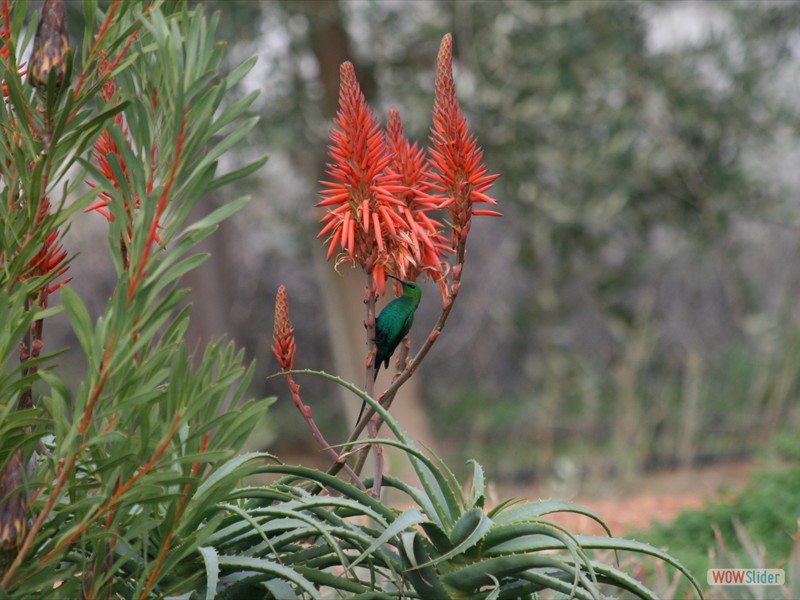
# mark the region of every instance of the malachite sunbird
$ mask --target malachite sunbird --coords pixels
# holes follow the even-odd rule
[[[373,365],[373,380],[376,379],[381,363],[388,369],[390,358],[399,344],[409,332],[412,326],[415,312],[421,300],[421,289],[417,283],[400,279],[392,275],[387,275],[399,282],[402,286],[403,292],[401,296],[394,299],[381,311],[375,322],[375,338],[376,352]],[[365,406],[365,402],[361,408],[357,422],[361,420]]]

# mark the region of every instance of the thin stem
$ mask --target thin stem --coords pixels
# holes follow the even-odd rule
[[[365,290],[366,320],[365,319],[366,337],[367,359],[365,367],[366,371],[365,378],[365,390],[369,396],[373,396],[375,380],[374,378],[375,358],[375,315],[376,293],[374,287],[371,268],[366,270],[367,284]]]
[[[147,598],[165,561],[172,540],[174,536],[175,530],[171,529],[168,534],[160,553],[158,561],[155,566],[140,597],[143,600]],[[192,482],[187,482],[184,487],[183,491],[176,510],[175,521],[177,521],[182,513],[189,496],[192,484]],[[205,433],[201,447],[201,453],[204,453],[207,449],[210,431]],[[201,461],[196,461],[193,465],[191,472],[192,479],[196,477],[201,465]]]
[[[358,474],[348,465],[342,457],[327,441],[312,417],[311,407],[303,403],[300,394],[300,386],[296,383],[291,375],[287,373],[284,376],[290,389],[294,403],[305,419],[311,430],[314,437],[319,443],[325,452],[327,452],[339,467],[338,471],[343,468],[350,477],[354,484],[366,492],[366,489]]]
[[[452,271],[452,281],[439,318],[421,348],[400,374],[383,393],[377,401],[385,408],[389,408],[398,390],[412,375],[430,350],[442,331],[452,309],[459,290],[465,256],[465,243],[462,239],[457,246],[457,263]],[[363,417],[355,427],[352,433],[343,446],[342,455],[347,454],[354,446],[364,428],[375,416],[375,409],[368,407]],[[353,469],[356,473],[360,473],[366,458],[366,453],[363,449],[359,454]],[[375,431],[370,430],[370,434],[375,438],[383,422],[383,418],[377,417]],[[340,471],[343,466],[337,463],[332,465],[328,470],[328,474],[334,475]]]
[[[365,290],[366,318],[365,322],[367,354],[365,382],[365,389],[368,395],[373,396],[375,384],[375,360],[376,356],[375,339],[375,308],[377,296],[373,276],[373,270],[368,267],[365,271],[367,281]],[[382,446],[375,444],[375,473],[371,494],[376,498],[380,497],[382,477],[384,467],[383,450]],[[369,444],[364,447],[359,455],[359,461],[353,471],[360,475],[365,459],[373,445]],[[372,438],[377,438],[378,425],[374,418],[369,421],[369,433]],[[360,460],[362,455],[364,459]]]
[[[81,534],[85,531],[106,512],[115,508],[121,496],[130,489],[137,480],[151,471],[156,462],[161,458],[168,448],[174,436],[182,417],[181,413],[178,413],[167,436],[157,450],[145,465],[123,484],[117,488],[111,498],[103,505],[98,509],[94,515],[75,530],[63,541],[40,560],[40,564],[45,564],[49,560],[58,552],[69,545]],[[86,445],[85,441],[82,447]]]
[[[60,463],[64,465],[58,477],[47,502],[29,530],[27,535],[14,560],[0,582],[0,587],[7,587],[21,565],[31,548],[38,532],[45,520],[49,515],[53,506],[58,498],[62,489],[78,455],[84,449],[86,441],[79,446],[79,448],[66,463]]]

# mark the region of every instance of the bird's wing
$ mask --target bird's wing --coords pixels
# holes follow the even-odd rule
[[[376,326],[375,330],[374,341],[377,346],[381,347],[385,346],[387,341],[387,337],[386,332],[381,329],[380,327]]]
[[[414,317],[414,313],[410,312],[407,316],[403,324],[399,338],[398,337],[398,342],[404,338],[409,332],[412,326]]]
[[[377,323],[376,324],[374,341],[376,346],[376,353],[373,364],[374,372],[376,375],[381,363],[385,363],[383,367],[388,368],[388,362],[391,352],[387,355],[384,355],[387,348],[388,338],[386,331]]]

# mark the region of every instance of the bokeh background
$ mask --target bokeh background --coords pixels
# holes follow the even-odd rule
[[[254,444],[283,456],[314,462],[320,455],[280,380],[266,378],[278,369],[270,351],[273,303],[278,285],[287,285],[298,342],[297,365],[363,378],[362,277],[332,272],[318,241],[318,182],[324,175],[327,140],[336,108],[339,63],[351,60],[370,103],[383,121],[390,107],[398,107],[408,136],[425,144],[431,122],[436,53],[443,33],[454,34],[456,91],[491,172],[503,174],[493,189],[504,217],[478,219],[472,228],[462,289],[444,333],[420,368],[407,398],[394,404],[402,423],[459,469],[470,456],[480,460],[497,485],[523,485],[567,498],[609,486],[634,490],[644,476],[667,469],[722,465],[762,456],[780,436],[794,436],[800,424],[800,313],[800,207],[799,128],[800,4],[793,2],[449,2],[389,0],[264,2],[227,0],[205,4],[220,11],[221,31],[231,51],[231,68],[253,54],[260,59],[237,93],[241,96],[257,91],[258,130],[228,158],[231,163],[268,152],[270,162],[240,188],[207,198],[207,210],[243,193],[253,196],[250,206],[209,240],[210,261],[191,277],[192,334],[197,343],[229,334],[259,364],[252,394],[279,397]],[[89,213],[67,234],[74,282],[100,311],[112,288],[100,246],[109,242],[102,217]],[[331,439],[345,438],[360,403],[314,380],[304,382],[304,398]],[[417,346],[441,310],[438,290],[427,282],[412,337]],[[47,343],[69,343],[54,332]]]

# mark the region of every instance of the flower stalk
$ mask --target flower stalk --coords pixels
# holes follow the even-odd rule
[[[356,473],[346,464],[343,458],[327,440],[313,418],[311,407],[303,402],[300,391],[300,387],[293,378],[291,372],[294,368],[294,359],[296,351],[296,344],[294,336],[294,328],[289,317],[288,296],[285,286],[281,285],[276,296],[272,351],[276,358],[289,388],[295,405],[307,423],[314,437],[323,449],[335,462],[343,467],[355,484],[365,490],[363,483]]]
[[[339,110],[331,133],[329,179],[323,182],[322,199],[317,205],[327,208],[318,238],[327,235],[328,260],[340,249],[335,267],[346,261],[365,270],[368,280],[366,295],[367,370],[365,392],[374,397],[373,380],[375,303],[377,292],[384,293],[387,274],[413,280],[425,275],[438,284],[442,298],[441,315],[412,360],[402,358],[400,372],[378,400],[385,408],[390,406],[397,391],[416,370],[442,332],[458,293],[466,255],[466,246],[473,216],[502,216],[497,210],[475,207],[482,204],[496,205],[496,200],[487,194],[498,176],[489,173],[475,135],[471,133],[456,95],[453,68],[452,36],[448,33],[442,40],[438,54],[433,121],[427,153],[406,138],[398,111],[390,110],[385,133],[380,137],[376,119],[364,100],[350,63],[342,64]],[[368,422],[371,437],[376,438],[382,419],[371,420],[375,411],[370,408],[355,428],[344,447],[343,454],[348,453]],[[442,212],[447,216],[450,229],[449,243],[439,216]],[[367,446],[357,460],[354,469],[359,474],[366,457]],[[378,489],[383,463],[378,454],[376,483]],[[341,467],[337,462],[329,472],[337,472]]]

